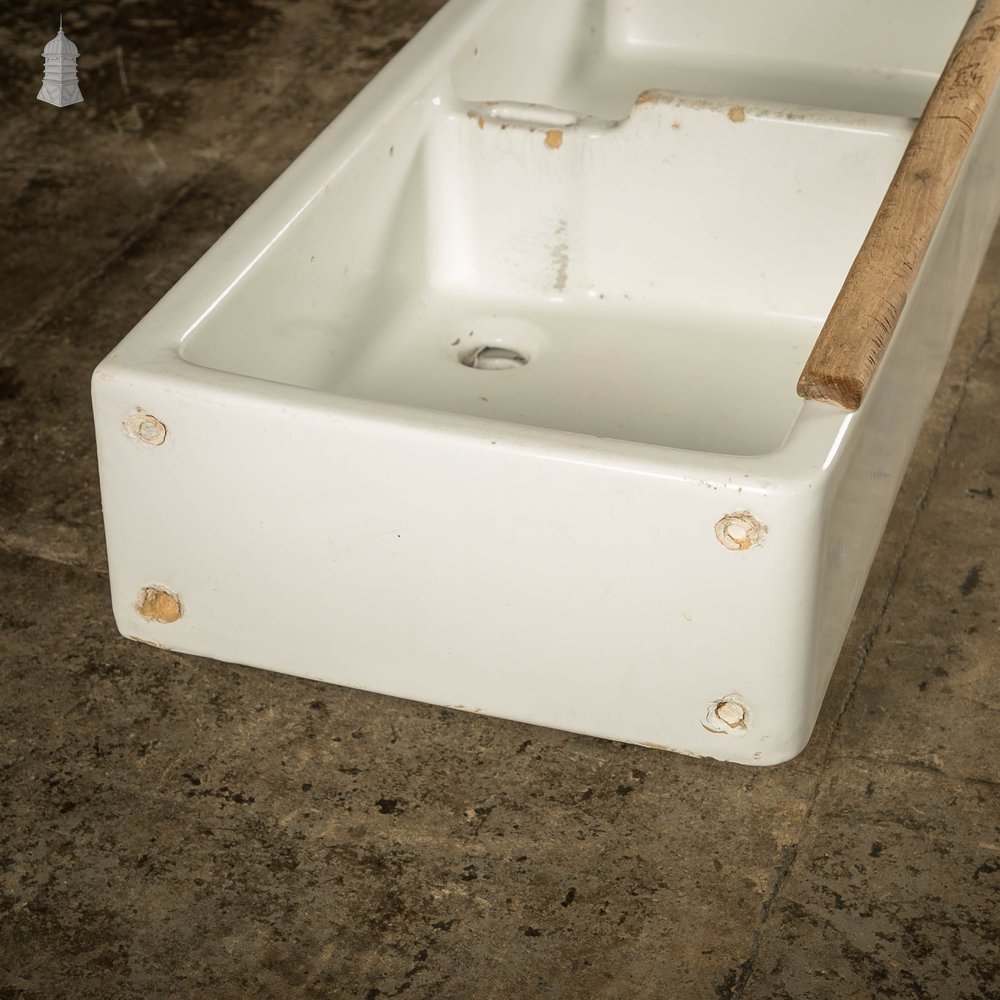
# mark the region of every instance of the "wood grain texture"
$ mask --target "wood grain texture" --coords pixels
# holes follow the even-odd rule
[[[976,5],[919,120],[886,195],[798,380],[798,394],[806,399],[830,402],[854,411],[860,406],[891,338],[1000,72],[1000,0],[981,0]]]

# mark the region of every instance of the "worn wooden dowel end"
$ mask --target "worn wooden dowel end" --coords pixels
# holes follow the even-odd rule
[[[822,371],[815,373],[809,370],[812,363],[811,357],[800,375],[797,387],[798,395],[803,398],[837,405],[851,411],[858,409],[864,397],[867,387],[860,377],[855,375],[843,375]]]
[[[851,411],[859,408],[888,345],[1000,72],[1000,0],[981,0],[976,5],[920,118],[884,199],[799,378],[797,390],[802,398],[837,404]]]

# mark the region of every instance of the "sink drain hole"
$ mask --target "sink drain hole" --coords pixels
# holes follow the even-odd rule
[[[466,352],[460,357],[461,363],[466,367],[482,370],[507,370],[522,367],[528,363],[528,357],[518,351],[504,347],[483,345]]]

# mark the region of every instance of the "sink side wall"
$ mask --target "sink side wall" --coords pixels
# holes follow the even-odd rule
[[[766,100],[917,118],[971,9],[971,2],[946,3],[939,0],[849,0],[835,4],[820,0],[764,0],[750,4],[736,0],[697,4],[673,0],[564,0],[546,6],[546,17],[540,18],[533,0],[507,0],[474,35],[471,48],[463,50],[453,72],[455,93],[468,100],[515,100],[534,101],[610,119],[622,119],[641,90],[656,88],[745,100]]]
[[[824,490],[827,499],[817,615],[819,626],[815,659],[820,667],[815,676],[821,695],[835,664],[927,410],[946,361],[1000,213],[1000,95],[994,92],[973,142],[967,160],[876,377],[861,408],[856,412],[838,453],[831,461]]]

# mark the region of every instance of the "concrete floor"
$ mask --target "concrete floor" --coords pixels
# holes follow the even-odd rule
[[[37,102],[41,46],[55,31],[60,4],[30,0],[0,8],[0,222],[5,250],[0,285],[0,769],[0,997],[168,997],[653,998],[1000,997],[1000,770],[998,584],[1000,577],[1000,340],[991,334],[1000,299],[1000,241],[989,256],[891,519],[812,741],[800,759],[772,770],[747,769],[532,728],[158,651],[119,638],[111,621],[87,380],[93,367],[434,10],[437,0],[174,0],[84,0],[66,9],[66,32],[80,46],[84,105],[59,110]]]

